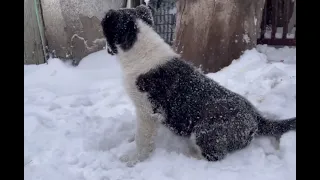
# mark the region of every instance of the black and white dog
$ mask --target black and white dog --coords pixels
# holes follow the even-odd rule
[[[193,149],[197,150],[196,157],[204,158],[210,161],[217,161],[222,159],[229,153],[242,149],[251,143],[254,137],[259,135],[280,136],[284,133],[296,129],[296,118],[278,121],[271,120],[264,118],[252,104],[242,96],[223,87],[213,80],[207,77],[193,66],[180,58],[171,48],[153,29],[153,19],[149,8],[142,5],[132,9],[109,10],[101,23],[106,40],[109,54],[116,55],[123,69],[126,90],[136,108],[137,120],[137,127],[135,138],[137,153],[131,156],[124,156],[120,159],[133,163],[144,160],[149,157],[155,146],[153,139],[158,124],[162,124],[176,134],[190,139]]]

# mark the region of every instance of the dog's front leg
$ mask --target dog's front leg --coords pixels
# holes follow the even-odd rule
[[[121,159],[122,161],[127,162],[128,167],[129,166],[134,166],[137,162],[142,161],[143,161],[148,158],[155,148],[154,137],[156,135],[157,129],[157,123],[153,116],[150,114],[145,113],[141,112],[137,112],[137,123],[135,137],[136,148],[136,152],[134,154],[122,156]]]
[[[153,151],[155,147],[154,138],[157,132],[156,123],[152,117],[148,115],[146,116],[142,116],[144,115],[140,116],[137,122],[137,126],[135,140],[137,148],[138,158],[141,162],[142,161],[148,158],[149,156]]]

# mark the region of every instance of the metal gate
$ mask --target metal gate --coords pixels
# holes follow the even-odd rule
[[[295,0],[266,0],[266,1],[261,24],[261,34],[258,40],[258,44],[278,45],[285,46],[296,46],[296,25],[295,18],[296,14],[295,10],[296,4]]]

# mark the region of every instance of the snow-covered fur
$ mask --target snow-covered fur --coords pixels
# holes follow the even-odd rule
[[[156,132],[157,124],[162,124],[178,135],[188,138],[201,157],[211,161],[222,160],[226,154],[244,148],[251,142],[255,135],[264,135],[279,136],[288,131],[296,129],[296,118],[279,121],[271,121],[261,116],[254,106],[242,96],[223,87],[213,80],[204,75],[193,66],[180,58],[171,48],[152,28],[152,18],[150,10],[144,5],[134,9],[109,10],[102,22],[102,26],[107,42],[109,53],[117,56],[123,69],[125,86],[128,94],[135,105],[137,117],[137,129],[135,139],[137,147],[137,154],[121,158],[132,163],[146,159],[154,149],[153,137]]]

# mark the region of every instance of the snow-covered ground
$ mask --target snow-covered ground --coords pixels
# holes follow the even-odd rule
[[[134,142],[129,143],[128,139],[134,134],[135,118],[133,107],[125,93],[122,84],[120,68],[115,58],[109,56],[105,50],[90,55],[83,59],[77,68],[52,58],[47,65],[24,65],[24,102],[25,106],[24,119],[24,159],[25,163],[24,172],[25,180],[148,180],[296,180],[296,132],[289,132],[281,137],[279,149],[266,137],[257,139],[246,149],[231,154],[221,162],[209,162],[202,160],[197,160],[186,156],[187,151],[185,142],[164,129],[160,129],[156,141],[156,151],[149,159],[131,168],[119,161],[119,156],[135,148]],[[245,96],[262,111],[269,115],[278,118],[286,118],[295,116],[296,108],[296,49],[287,48],[277,49],[259,45],[256,49],[246,51],[243,56],[219,72],[207,75],[225,86]]]

